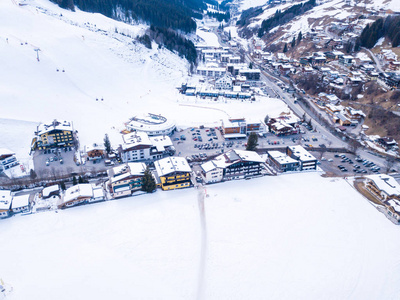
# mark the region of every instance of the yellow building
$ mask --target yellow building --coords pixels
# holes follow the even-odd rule
[[[165,190],[179,189],[191,186],[191,169],[185,158],[177,157],[166,157],[166,158],[159,160],[154,163],[155,165],[158,176],[160,179],[160,184],[162,189]]]
[[[74,146],[74,136],[72,122],[68,121],[59,121],[55,120],[48,124],[41,123],[37,128],[37,131],[35,132],[35,136],[32,141],[31,148],[33,150],[43,150],[48,148],[61,147],[70,147]]]

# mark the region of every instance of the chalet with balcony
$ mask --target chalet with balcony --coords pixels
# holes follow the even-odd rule
[[[32,141],[31,146],[31,151],[38,150],[42,150],[50,148],[56,148],[71,147],[75,146],[75,141],[73,125],[71,121],[62,121],[54,120],[53,122],[47,123],[42,123],[38,125],[35,134],[35,136]]]
[[[220,172],[219,168],[223,170],[222,180],[231,180],[249,178],[256,176],[262,176],[265,162],[256,152],[252,151],[239,150],[233,149],[216,157],[213,161],[213,165],[205,165],[203,170],[205,173],[204,177],[212,178],[212,172]],[[205,172],[206,170],[209,172]]]
[[[104,157],[106,153],[104,146],[94,144],[90,146],[85,146],[85,150],[87,158],[88,161],[96,160],[104,158]]]
[[[143,181],[144,173],[146,169],[146,164],[138,162],[134,163],[130,162],[118,166],[111,169],[107,170],[108,178],[109,178],[108,185],[109,190],[113,198],[118,198],[132,195],[132,193],[141,189]]]
[[[19,163],[16,158],[15,153],[5,148],[0,148],[0,172],[7,170],[15,166],[17,166],[20,164]]]
[[[123,162],[128,162],[143,161],[159,159],[168,155],[172,155],[175,153],[175,149],[171,140],[169,136],[153,136],[149,137],[147,133],[143,132],[133,132],[128,134],[122,135],[123,144],[119,146],[119,151],[121,158]]]
[[[181,157],[167,157],[160,160],[155,161],[154,163],[159,180],[162,190],[168,190],[179,189],[183,188],[190,187],[192,183],[191,180],[191,175],[192,171],[186,159]]]
[[[66,190],[65,193],[62,198],[62,202],[59,206],[59,208],[65,208],[70,207],[89,202],[93,197],[93,189],[91,184],[85,184],[78,184],[71,187]]]

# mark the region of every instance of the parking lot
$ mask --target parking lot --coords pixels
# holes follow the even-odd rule
[[[374,163],[353,154],[345,153],[333,153],[327,152],[323,153],[322,158],[320,152],[311,152],[321,162],[320,166],[325,172],[340,176],[349,176],[360,175],[377,174],[384,171],[383,166],[379,166]]]
[[[96,172],[105,171],[104,159],[99,162],[88,161],[81,165],[77,165],[74,160],[75,153],[75,149],[71,147],[68,148],[63,148],[44,150],[36,150],[33,156],[33,160],[34,166],[36,173],[39,177],[44,176],[60,176],[68,174],[77,173]]]

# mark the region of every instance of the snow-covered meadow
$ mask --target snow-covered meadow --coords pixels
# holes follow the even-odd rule
[[[396,299],[400,292],[400,257],[397,252],[400,246],[399,229],[379,213],[343,179],[323,178],[316,172],[230,182],[207,186],[205,199],[206,243],[203,249],[198,192],[195,188],[133,197],[63,210],[15,217],[1,221],[1,235],[4,242],[0,246],[0,253],[7,258],[0,261],[0,278],[13,289],[6,299],[195,299],[199,296],[205,299]]]

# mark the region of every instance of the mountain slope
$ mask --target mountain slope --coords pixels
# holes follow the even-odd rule
[[[19,6],[13,1],[8,0],[0,2],[0,17],[2,21],[0,25],[0,92],[3,105],[0,116],[2,118],[40,122],[57,118],[73,120],[82,143],[99,142],[106,132],[118,130],[111,129],[124,123],[128,118],[141,111],[148,111],[153,106],[152,112],[161,113],[159,102],[163,100],[166,106],[175,102],[175,87],[186,77],[188,65],[186,61],[164,49],[148,49],[131,38],[141,34],[147,27],[143,25],[133,26],[118,22],[98,14],[66,11],[45,0],[25,1],[23,6]],[[29,148],[31,136],[17,137],[25,147]],[[38,62],[35,49],[40,49]],[[12,128],[2,128],[2,130],[12,130]]]

